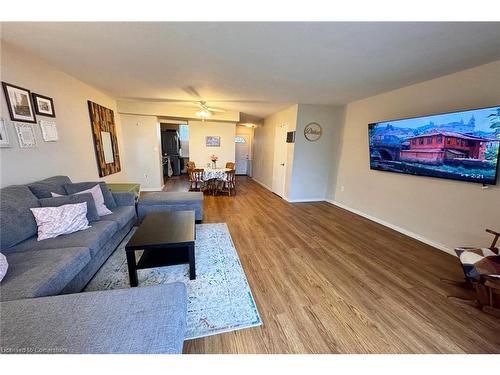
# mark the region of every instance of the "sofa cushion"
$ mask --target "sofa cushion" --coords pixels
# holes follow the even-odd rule
[[[54,192],[62,195],[66,194],[63,185],[71,182],[68,176],[54,176],[49,178],[29,184],[28,185],[29,188],[37,198],[48,198],[52,197],[51,193]]]
[[[37,233],[37,225],[34,217],[29,208],[39,207],[39,203],[36,197],[27,186],[21,185],[14,185],[0,189],[0,251],[8,254],[9,248],[33,236]]]
[[[136,200],[136,194],[133,192],[112,192],[113,197],[118,207],[119,206],[135,206]]]
[[[50,198],[44,198],[39,200],[40,206],[43,207],[58,207],[63,205],[70,204],[83,203],[83,202],[87,203],[87,218],[89,222],[98,221],[100,218],[97,212],[97,210],[92,194],[88,193],[73,195],[64,195],[56,197]]]
[[[125,225],[132,219],[136,218],[136,212],[134,206],[118,206],[112,210],[112,214],[106,216],[102,218],[103,220],[116,222],[121,229]]]
[[[96,185],[99,184],[103,195],[105,204],[107,208],[111,210],[117,206],[117,205],[112,194],[109,190],[105,182],[100,182],[87,182],[73,183],[65,184],[64,187],[66,194],[75,194],[81,191],[90,189]]]
[[[39,297],[58,294],[84,267],[91,260],[89,249],[81,247],[74,247],[70,248],[64,248],[41,251],[32,251],[8,254],[7,259],[10,265],[9,271],[0,285],[0,299],[3,301],[27,298]]]
[[[85,230],[41,241],[37,241],[36,237],[33,237],[15,246],[10,250],[17,252],[31,251],[51,249],[71,247],[85,247],[89,248],[92,257],[99,252],[102,246],[107,243],[118,230],[118,226],[117,222],[100,220],[101,221],[94,222],[91,227]]]
[[[181,282],[147,287],[81,293],[5,302],[0,303],[1,325],[0,351],[4,353],[23,353],[30,348],[37,348],[40,352],[61,353],[181,353],[185,334],[187,305],[186,287]]]

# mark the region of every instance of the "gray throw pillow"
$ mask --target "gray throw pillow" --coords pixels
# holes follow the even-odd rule
[[[70,204],[87,203],[87,221],[91,222],[100,220],[95,204],[92,194],[88,193],[73,195],[66,195],[58,197],[40,199],[39,202],[42,207],[58,207],[63,205]]]
[[[64,195],[66,194],[62,184],[71,183],[71,180],[66,176],[55,176],[46,179],[29,184],[28,185],[29,188],[36,197],[40,199],[43,198],[50,198],[52,191],[59,194]]]
[[[111,210],[117,207],[117,205],[112,194],[105,183],[106,182],[89,182],[71,183],[63,185],[65,190],[68,195],[75,194],[81,191],[90,189],[96,185],[99,184],[104,198],[104,202],[107,208]]]

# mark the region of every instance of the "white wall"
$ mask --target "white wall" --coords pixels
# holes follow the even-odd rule
[[[500,105],[500,61],[492,63],[379,95],[351,103],[347,106],[339,169],[335,185],[331,185],[331,197],[341,204],[415,234],[441,248],[446,249],[464,245],[479,246],[489,245],[489,236],[484,231],[485,227],[500,230],[500,187],[498,183],[483,190],[480,184],[369,170],[368,124],[373,122],[445,112]]]
[[[213,153],[218,156],[217,166],[223,167],[227,162],[235,162],[235,147],[236,123],[230,123],[207,121],[189,121],[189,160],[195,162],[196,166],[203,167],[210,163],[210,157]],[[206,147],[206,136],[220,136],[220,147]]]
[[[264,119],[264,125],[256,128],[254,133],[253,156],[253,168],[252,175],[253,179],[270,189],[272,188],[273,167],[274,157],[274,149],[275,127],[281,124],[288,124],[288,131],[292,131],[296,129],[298,105],[295,104]],[[291,143],[287,145],[287,167],[285,189],[285,193],[287,196],[289,192],[293,163],[293,156],[294,144]]]
[[[38,146],[30,149],[20,149],[8,111],[3,91],[0,95],[1,107],[0,117],[5,120],[12,148],[0,148],[0,186],[26,183],[58,174],[67,175],[74,181],[99,180],[88,109],[87,99],[111,109],[115,112],[115,118],[121,162],[122,172],[105,177],[106,181],[127,182],[126,166],[119,117],[116,110],[116,101],[111,97],[65,73],[47,64],[40,59],[2,41],[1,48],[1,80],[28,89],[33,92],[53,98],[54,102],[59,138],[58,142],[43,142],[39,124],[33,124]],[[37,120],[44,119],[40,115]]]
[[[290,201],[321,201],[326,200],[330,181],[330,175],[336,176],[338,166],[338,162],[344,111],[343,107],[298,104],[298,109],[296,135],[290,193],[288,197]],[[317,122],[322,128],[322,137],[316,141],[310,142],[304,137],[304,129],[310,122]]]
[[[264,126],[255,129],[254,148],[254,164],[253,178],[270,189],[272,188],[275,127],[281,124],[288,124],[288,131],[296,131],[295,143],[287,143],[287,153],[285,185],[285,198],[291,202],[327,200],[330,183],[336,174],[337,170],[344,111],[343,107],[296,104],[268,117],[264,121]],[[304,127],[311,122],[317,122],[322,126],[323,134],[319,140],[314,142],[307,141],[304,136]]]
[[[153,116],[146,116],[128,115],[120,114],[122,127],[125,156],[124,161],[127,167],[129,181],[133,182],[140,183],[142,190],[161,190],[163,183],[163,176],[161,160],[161,146],[160,127],[157,117]]]

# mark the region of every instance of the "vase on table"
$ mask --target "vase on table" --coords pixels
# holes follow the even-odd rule
[[[213,160],[212,163],[212,168],[215,169],[216,169],[216,161]]]

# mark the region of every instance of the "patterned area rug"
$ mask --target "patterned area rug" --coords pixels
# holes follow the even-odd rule
[[[181,281],[187,285],[188,295],[188,307],[186,340],[198,338],[250,327],[259,326],[262,322],[235,247],[232,241],[227,225],[223,223],[217,224],[202,224],[196,225],[196,240],[195,245],[196,267],[196,280],[189,280],[188,264],[184,264],[138,271],[139,287]],[[135,230],[133,229],[86,287],[84,291],[89,291],[124,288],[129,288],[128,272],[124,247]]]

